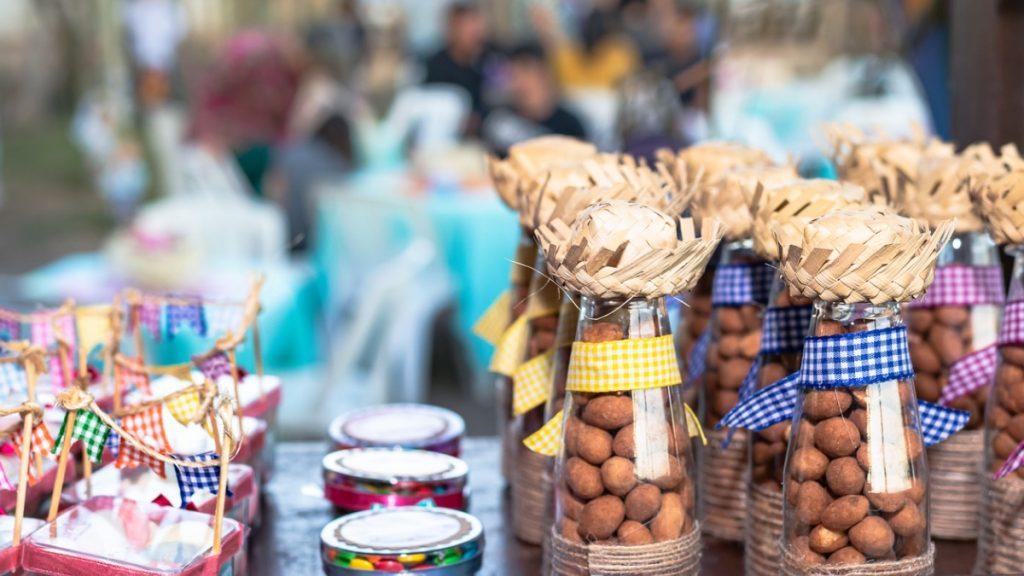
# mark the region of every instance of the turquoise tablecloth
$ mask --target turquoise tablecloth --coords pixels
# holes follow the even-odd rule
[[[201,282],[186,292],[226,298],[244,298],[250,277],[257,272],[264,272],[266,279],[262,293],[263,310],[259,319],[265,369],[272,374],[309,366],[318,362],[321,348],[319,342],[321,306],[312,267],[308,263],[292,262],[254,268],[250,266],[222,266],[205,274]],[[100,253],[81,253],[67,256],[23,276],[18,283],[18,298],[26,303],[54,304],[70,297],[80,304],[109,302],[115,293],[126,286],[126,282],[118,277]],[[167,364],[187,361],[192,354],[208,349],[213,341],[191,334],[181,334],[172,341],[147,342],[147,360],[154,363]],[[247,345],[239,351],[239,364],[246,367],[253,367],[252,348]]]
[[[401,199],[407,210],[426,216],[437,248],[454,284],[458,330],[472,352],[472,358],[477,368],[486,367],[492,347],[471,333],[472,326],[491,303],[508,286],[508,267],[517,241],[518,225],[515,214],[503,206],[491,190],[467,191],[448,186],[443,190],[419,191],[412,181],[400,174],[380,175],[364,174],[322,190],[316,208],[317,234],[314,251],[314,260],[319,268],[324,301],[331,301],[331,291],[341,289],[329,279],[338,278],[338,268],[344,260],[340,211],[353,209],[345,200],[350,195],[390,195]]]

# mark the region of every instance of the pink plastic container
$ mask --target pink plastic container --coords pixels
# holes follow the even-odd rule
[[[6,576],[12,574],[20,568],[20,559],[21,545],[13,547],[13,538],[14,516],[0,516],[0,576]],[[22,526],[22,541],[45,523],[41,520],[30,518],[24,518]]]
[[[22,566],[26,573],[50,576],[233,576],[242,574],[235,566],[234,560],[242,546],[243,528],[238,522],[225,518],[222,525],[222,549],[220,554],[212,553],[213,517],[202,513],[100,495],[90,499],[60,514],[52,525],[46,524],[26,539],[22,547]]]
[[[40,506],[51,494],[54,486],[57,469],[57,462],[50,458],[43,456],[42,461],[43,474],[34,485],[30,483],[26,491],[26,504],[25,509],[26,515],[32,515],[39,510]],[[16,454],[0,453],[0,460],[11,481],[16,485],[20,462]],[[0,490],[0,505],[6,514],[13,514],[16,506],[17,494],[16,487],[11,490]],[[76,469],[75,461],[68,459],[64,482],[74,482]],[[29,464],[34,466],[34,462]]]

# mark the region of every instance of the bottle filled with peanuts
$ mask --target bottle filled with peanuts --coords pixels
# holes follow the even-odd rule
[[[652,387],[637,381],[635,389],[604,392],[567,391],[563,406],[565,440],[556,465],[555,482],[556,506],[555,520],[559,538],[580,545],[615,546],[643,546],[666,543],[680,555],[679,562],[693,562],[693,558],[671,546],[681,540],[695,539],[693,453],[688,422],[679,384]],[[663,299],[596,299],[583,297],[573,354],[606,354],[608,370],[631,369],[625,362],[616,367],[614,359],[621,354],[644,354],[656,339],[668,337],[668,360],[672,361],[670,328]],[[640,375],[651,384],[657,384],[657,374]],[[586,372],[571,377],[586,378]]]
[[[910,368],[881,363],[880,368],[864,364],[865,381],[876,380],[868,374],[891,369],[885,380],[858,385],[855,378],[840,386],[802,387],[798,396],[785,468],[785,507],[783,539],[783,572],[789,574],[828,573],[828,566],[864,565],[864,574],[872,573],[871,563],[883,563],[896,574],[930,574],[932,569],[928,519],[927,478],[923,439]],[[808,356],[848,335],[866,334],[862,348],[854,338],[845,341],[862,354],[902,347],[906,356],[906,339],[899,336],[904,327],[898,303],[868,304],[827,303],[818,301],[815,306],[811,340],[804,352],[804,370],[809,370]],[[846,373],[856,372],[857,366],[849,366]],[[822,367],[822,372],[838,368]]]

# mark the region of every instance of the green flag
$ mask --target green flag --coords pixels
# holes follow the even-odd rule
[[[83,409],[77,411],[72,438],[72,442],[77,439],[83,442],[88,457],[95,463],[100,463],[107,438],[110,433],[110,428],[102,422],[98,416],[89,410]],[[62,445],[68,418],[71,413],[67,413],[65,417],[52,450],[54,454],[58,453]]]

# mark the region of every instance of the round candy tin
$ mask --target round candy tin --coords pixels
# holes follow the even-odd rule
[[[392,448],[358,448],[338,451],[327,455],[322,461],[325,497],[339,508],[351,511],[366,510],[376,505],[388,507],[411,506],[429,498],[437,507],[465,509],[467,502],[465,491],[468,467],[462,460],[444,454],[421,450],[407,450]]]
[[[332,576],[357,576],[368,573],[408,573],[441,576],[468,576],[476,573],[481,567],[484,541],[480,521],[468,514],[450,509],[416,506],[386,509],[382,508],[360,512],[336,519],[323,528],[321,535],[321,549],[325,572]]]
[[[329,433],[336,449],[367,447],[397,447],[409,449],[420,449],[458,456],[461,438],[465,428],[462,418],[450,410],[422,404],[388,404],[350,411],[334,419],[329,427]]]

